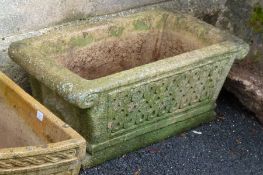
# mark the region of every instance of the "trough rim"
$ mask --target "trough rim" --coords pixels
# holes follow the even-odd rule
[[[61,65],[55,64],[51,57],[42,55],[35,51],[30,49],[29,43],[41,39],[41,36],[16,42],[11,44],[8,52],[10,56],[15,62],[21,66],[31,75],[61,96],[70,103],[83,109],[89,108],[94,104],[94,100],[98,97],[100,93],[108,91],[144,80],[145,82],[150,81],[158,76],[163,76],[173,72],[181,72],[189,69],[189,70],[199,65],[206,64],[216,61],[223,55],[229,55],[233,56],[237,59],[241,59],[248,53],[249,45],[242,40],[234,36],[200,20],[194,17],[177,12],[171,12],[163,10],[158,10],[148,10],[127,16],[109,20],[107,19],[102,19],[96,23],[91,22],[91,19],[83,22],[85,27],[93,27],[102,23],[107,24],[113,24],[124,18],[132,18],[138,15],[151,14],[149,15],[163,14],[179,16],[183,19],[185,23],[190,22],[206,28],[216,33],[215,36],[221,36],[223,40],[211,45],[160,60],[129,69],[92,80],[88,80],[83,78]],[[72,27],[65,27],[65,29],[72,29]],[[36,68],[31,68],[33,64]]]

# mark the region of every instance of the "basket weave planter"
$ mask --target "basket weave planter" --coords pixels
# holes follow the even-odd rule
[[[86,144],[84,139],[80,135],[50,112],[22,90],[3,74],[0,72],[0,136],[0,175],[51,175],[60,175],[64,174],[71,175],[78,175],[82,161],[85,156],[86,150]]]
[[[84,164],[89,167],[123,154],[158,141],[213,119],[216,99],[234,60],[242,58],[248,53],[248,45],[240,40],[190,16],[162,11],[146,11],[125,17],[118,17],[114,19],[105,19],[97,22],[87,21],[81,24],[64,27],[42,36],[18,42],[11,45],[9,52],[12,59],[26,70],[31,76],[31,83],[35,97],[47,106],[80,133],[88,141],[87,148],[88,155]]]

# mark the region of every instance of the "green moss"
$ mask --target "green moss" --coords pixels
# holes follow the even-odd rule
[[[57,23],[55,24],[58,25],[59,25],[70,22],[77,20],[86,20],[90,18],[91,16],[84,13],[72,11],[71,13],[69,12],[66,17]]]
[[[60,39],[54,40],[43,41],[43,44],[40,45],[39,48],[42,54],[48,55],[53,54],[57,54],[62,53],[70,47],[82,47],[87,45],[94,41],[94,39],[92,35],[84,34],[81,36],[77,36],[73,37],[68,41]]]
[[[168,16],[168,14],[163,14],[161,18],[157,23],[156,27],[159,29],[163,28],[163,27],[166,23]]]
[[[261,52],[257,50],[257,51],[250,57],[254,60],[252,61],[256,63],[262,61],[263,56],[262,52]]]
[[[83,34],[83,36],[79,36],[73,37],[70,39],[69,44],[70,45],[74,47],[82,47],[87,45],[93,42],[94,40],[93,36],[88,34]]]
[[[249,21],[250,26],[252,27],[253,31],[260,33],[262,33],[263,31],[263,10],[260,4],[256,4],[251,14]]]
[[[121,36],[124,30],[124,27],[113,26],[109,28],[109,35],[111,36],[115,36],[116,37]]]
[[[44,54],[48,54],[46,55],[60,53],[64,51],[65,50],[65,46],[64,41],[59,41],[55,42],[49,41],[44,42],[41,46],[41,52]]]
[[[135,21],[134,20],[133,25],[135,30],[149,30],[151,28],[151,24],[146,20],[148,19],[139,19]]]

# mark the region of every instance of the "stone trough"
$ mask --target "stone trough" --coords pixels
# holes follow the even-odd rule
[[[78,131],[87,141],[87,155],[84,164],[88,168],[104,161],[148,145],[189,129],[214,118],[215,101],[219,93],[234,60],[243,58],[248,53],[248,45],[241,40],[195,18],[186,15],[159,10],[153,11],[149,10],[124,17],[119,17],[112,19],[103,19],[96,21],[88,20],[76,25],[72,25],[60,28],[42,36],[20,41],[12,44],[9,50],[10,57],[30,74],[33,93],[35,97]]]
[[[0,152],[0,175],[20,175],[24,174],[31,175],[45,175],[49,174],[56,175],[63,174],[74,175],[78,175],[81,165],[81,161],[85,156],[86,144],[84,139],[80,135],[50,112],[20,88],[8,78],[0,72]]]

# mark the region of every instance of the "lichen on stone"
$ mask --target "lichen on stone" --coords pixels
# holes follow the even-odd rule
[[[76,47],[82,47],[87,45],[93,42],[94,39],[92,35],[88,34],[83,34],[83,36],[80,36],[72,37],[69,42],[70,45]]]
[[[157,22],[156,27],[159,29],[163,27],[166,23],[168,16],[169,15],[166,14],[162,15],[161,19]]]
[[[135,30],[149,30],[151,28],[151,24],[146,18],[144,19],[139,19],[134,21],[133,24]]]
[[[112,36],[116,37],[121,36],[124,30],[124,27],[112,26],[109,28],[109,35]]]
[[[45,54],[54,54],[63,52],[65,49],[64,45],[62,44],[63,43],[58,41],[54,42],[50,41],[45,41],[41,46],[41,52]]]
[[[252,28],[254,32],[261,33],[263,32],[263,9],[259,3],[257,3],[254,7],[249,20],[249,23]]]

